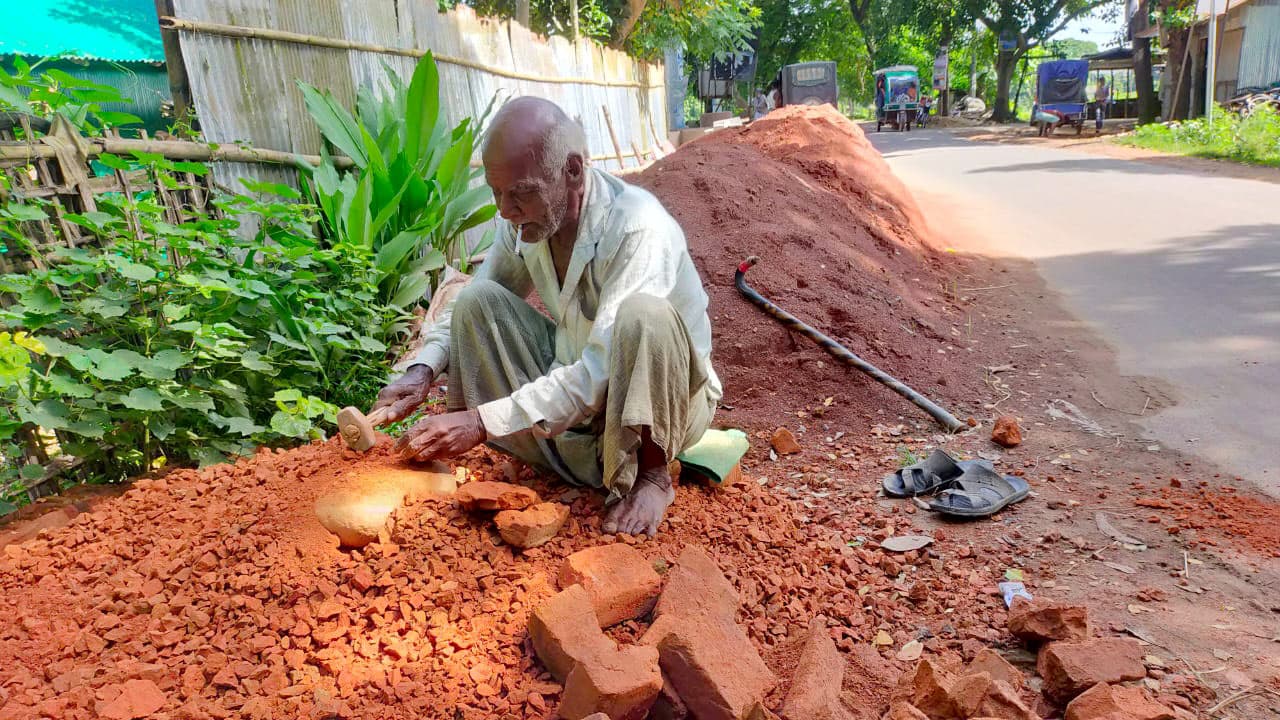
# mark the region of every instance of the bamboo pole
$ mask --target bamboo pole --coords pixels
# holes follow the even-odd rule
[[[249,148],[236,145],[222,145],[215,147],[204,143],[179,141],[142,140],[105,137],[101,138],[87,138],[86,157],[95,157],[104,153],[129,156],[135,151],[159,154],[167,158],[177,160],[235,162],[294,165],[303,162],[315,167],[322,161],[319,155],[306,155],[261,148]],[[6,142],[0,144],[0,162],[26,162],[42,158],[54,158],[58,151],[53,146],[41,143]],[[338,169],[347,169],[354,165],[350,158],[335,155],[332,159]]]
[[[606,105],[602,105],[602,112],[612,143],[614,147],[616,156],[620,169],[625,167],[624,156],[612,123],[609,111]],[[641,161],[637,158],[638,163]]]
[[[182,19],[169,16],[160,18],[160,28],[246,39],[271,40],[325,48],[352,50],[417,58],[425,56],[428,51],[414,48],[405,48],[263,28],[256,28]],[[616,81],[583,77],[561,77],[524,73],[453,56],[433,53],[434,59],[439,62],[477,70],[494,75],[537,83],[585,85],[654,89],[661,86],[646,86],[637,81]]]
[[[645,157],[643,152],[634,139],[630,143],[638,165],[643,165],[645,161]]]

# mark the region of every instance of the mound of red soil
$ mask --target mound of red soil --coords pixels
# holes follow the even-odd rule
[[[768,430],[786,415],[819,413],[834,428],[849,432],[902,415],[931,422],[923,413],[886,388],[853,369],[845,368],[806,338],[791,333],[740,295],[734,285],[734,271],[749,254],[761,257],[761,263],[747,275],[749,284],[785,309],[924,394],[961,406],[948,408],[962,419],[983,394],[982,370],[967,356],[963,314],[945,299],[964,261],[934,249],[917,205],[858,127],[828,107],[786,107],[744,128],[720,130],[688,144],[629,180],[653,192],[683,226],[693,259],[709,288],[714,339],[712,359],[726,386],[725,405],[735,408],[718,414],[718,422]]]

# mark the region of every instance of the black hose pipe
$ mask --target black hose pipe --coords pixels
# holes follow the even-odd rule
[[[959,420],[941,407],[905,384],[864,360],[839,343],[792,315],[761,295],[745,282],[745,273],[759,261],[759,257],[751,256],[740,264],[735,274],[735,284],[738,290],[753,303],[787,327],[810,338],[829,353],[846,364],[855,367],[896,392],[923,410],[949,431],[956,432],[966,428],[967,424]]]

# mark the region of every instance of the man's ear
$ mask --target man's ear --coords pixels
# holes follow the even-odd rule
[[[584,183],[585,163],[583,156],[578,153],[570,153],[566,159],[564,169],[565,177],[567,186],[572,189],[576,189],[582,187]]]

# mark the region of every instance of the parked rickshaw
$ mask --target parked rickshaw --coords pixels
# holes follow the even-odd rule
[[[887,124],[899,131],[909,131],[917,116],[920,105],[920,83],[917,67],[909,65],[898,65],[875,70],[873,74],[877,91],[877,131]],[[881,101],[881,89],[884,95]]]
[[[1046,135],[1061,125],[1073,125],[1077,135],[1082,132],[1086,118],[1087,100],[1088,60],[1057,60],[1043,62],[1037,67],[1036,103],[1032,111],[1032,122],[1039,127],[1040,135]]]

